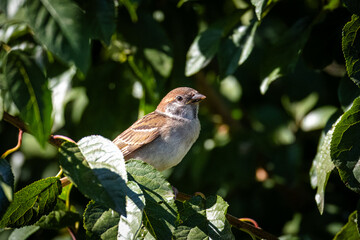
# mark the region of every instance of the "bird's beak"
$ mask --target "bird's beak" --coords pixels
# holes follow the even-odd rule
[[[187,103],[187,104],[200,102],[201,101],[205,99],[206,97],[206,96],[199,93],[196,93]]]

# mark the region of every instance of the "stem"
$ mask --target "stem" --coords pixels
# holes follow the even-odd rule
[[[5,159],[9,154],[10,154],[16,151],[20,148],[22,142],[22,138],[23,132],[20,128],[19,130],[18,141],[16,146],[15,147],[8,150],[0,157]]]

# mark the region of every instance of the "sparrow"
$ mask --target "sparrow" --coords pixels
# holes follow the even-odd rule
[[[198,117],[199,102],[207,98],[194,89],[186,87],[179,87],[169,92],[160,102],[155,111],[148,114],[138,120],[132,125],[112,141],[117,145],[122,152],[125,160],[136,159],[144,161],[156,168],[157,170],[162,171],[172,167],[180,163],[183,158],[197,139],[200,132],[200,123]]]

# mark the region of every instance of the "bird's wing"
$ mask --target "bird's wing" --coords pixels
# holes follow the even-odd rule
[[[119,148],[123,153],[124,157],[128,155],[146,144],[151,142],[160,136],[160,128],[164,121],[166,117],[155,112],[151,112],[153,113],[148,114],[134,123],[133,125],[123,132],[116,138],[113,141]]]

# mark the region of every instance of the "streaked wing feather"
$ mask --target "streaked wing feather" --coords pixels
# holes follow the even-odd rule
[[[131,126],[117,137],[113,141],[119,148],[123,153],[124,157],[128,155],[138,149],[144,145],[149,143],[156,139],[156,138],[160,136],[160,132],[159,129],[164,120],[160,118],[166,118],[165,116],[152,112],[137,121]]]

